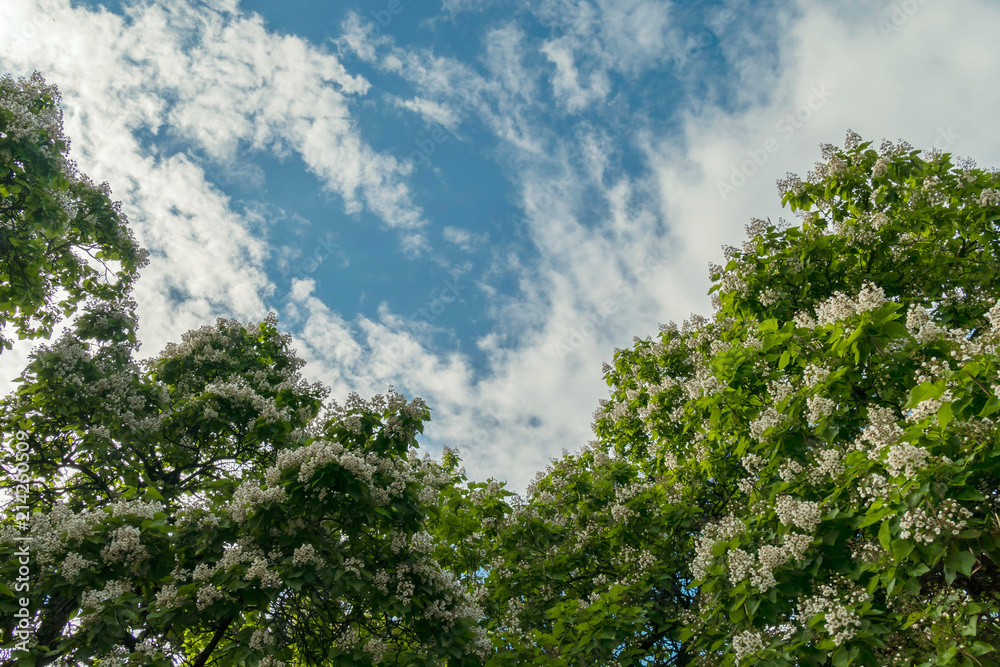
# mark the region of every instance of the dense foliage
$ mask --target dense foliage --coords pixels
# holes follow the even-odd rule
[[[32,593],[41,603],[29,664],[92,664],[97,657],[128,657],[138,664],[172,665],[177,658],[190,665],[367,664],[430,665],[443,658],[453,665],[467,664],[489,648],[476,624],[480,613],[453,577],[428,556],[434,546],[425,528],[440,488],[452,478],[433,462],[415,457],[414,438],[429,414],[419,399],[409,402],[394,393],[364,401],[353,395],[343,408],[333,401],[319,418],[324,389],[301,380],[298,360],[271,318],[255,328],[224,320],[188,334],[143,368],[132,360],[133,342],[107,339],[130,322],[127,310],[91,307],[73,332],[35,352],[18,392],[1,406],[0,429],[5,435],[4,468],[23,473],[24,486],[5,485],[31,510],[28,525]],[[16,581],[20,531],[9,513],[0,533],[0,582]],[[14,617],[20,595],[0,583],[0,605],[6,621]],[[17,460],[17,431],[26,454]]]
[[[613,396],[596,414],[596,440],[579,454],[565,456],[537,479],[525,501],[497,492],[489,503],[508,502],[512,508],[485,542],[473,531],[466,542],[482,545],[490,604],[489,627],[514,656],[507,663],[652,665],[995,664],[1000,606],[1000,521],[997,517],[1000,438],[992,416],[1000,406],[997,347],[1000,337],[1000,177],[966,162],[956,169],[946,155],[885,143],[878,152],[851,132],[844,150],[824,145],[824,159],[805,183],[793,175],[778,185],[803,225],[790,229],[755,219],[743,250],[727,248],[728,265],[711,267],[717,312],[711,320],[697,316],[619,351],[605,371]],[[452,502],[460,506],[481,490]]]
[[[125,293],[146,260],[146,252],[137,246],[118,205],[110,201],[108,184],[97,185],[77,172],[74,164],[66,158],[70,143],[63,134],[59,92],[36,73],[29,79],[0,78],[0,352],[11,347],[12,339],[3,336],[5,325],[13,324],[19,338],[48,337],[62,315],[70,315],[89,295],[106,299]]]
[[[52,134],[57,93],[38,79],[0,87],[28,112],[0,105],[0,157],[22,190],[4,186],[4,242],[17,249],[4,264],[29,263],[41,282],[30,289],[3,278],[0,311],[24,335],[40,334],[88,292],[92,296],[68,333],[35,351],[17,392],[0,403],[2,488],[13,496],[0,523],[0,607],[4,646],[26,648],[19,664],[278,665],[726,665],[996,665],[1000,633],[1000,430],[992,417],[1000,408],[1000,174],[889,142],[876,150],[850,132],[843,149],[823,145],[823,160],[804,182],[792,174],[778,185],[801,227],[753,220],[743,249],[726,248],[727,265],[710,267],[715,314],[661,327],[604,366],[612,397],[595,412],[594,442],[551,463],[520,497],[495,481],[469,482],[454,450],[438,463],[414,453],[429,408],[393,393],[339,405],[299,374],[302,365],[272,316],[256,326],[225,320],[189,333],[149,362],[136,363],[135,305],[128,297],[132,276],[144,259],[103,190],[90,213],[69,215],[66,207],[85,207],[86,179],[59,181],[62,138],[42,150],[36,140]],[[122,272],[114,285],[87,273],[49,226],[80,230],[96,209],[106,212],[101,259],[120,260]],[[32,632],[26,642],[13,629],[25,594],[15,585],[28,547]],[[11,117],[45,116],[48,129],[15,134]],[[52,307],[57,283],[70,291],[71,301]],[[55,218],[45,196],[64,203]]]

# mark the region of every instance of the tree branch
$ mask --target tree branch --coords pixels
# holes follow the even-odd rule
[[[233,616],[220,619],[219,624],[213,637],[209,643],[196,658],[191,667],[204,667],[211,655],[222,639],[225,633],[236,618]]]

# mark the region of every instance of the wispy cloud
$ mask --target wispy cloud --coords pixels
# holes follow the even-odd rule
[[[871,139],[902,137],[928,147],[953,127],[950,150],[1000,165],[1000,131],[992,122],[1000,91],[986,84],[1000,67],[1000,48],[992,37],[1000,26],[1000,9],[985,1],[926,2],[888,35],[881,26],[893,3],[731,2],[732,16],[710,13],[684,24],[684,6],[648,1],[546,0],[529,5],[445,0],[443,12],[472,36],[472,56],[401,43],[354,13],[341,25],[337,56],[294,36],[278,36],[231,4],[222,12],[182,3],[143,3],[124,18],[58,5],[50,31],[34,43],[10,41],[16,26],[38,20],[41,4],[8,0],[11,22],[0,27],[0,65],[22,72],[38,67],[67,94],[67,129],[84,172],[111,181],[154,259],[139,283],[144,340],[153,348],[221,314],[256,319],[273,287],[262,269],[275,214],[252,217],[207,183],[205,168],[219,168],[246,149],[298,156],[349,212],[372,211],[415,252],[442,238],[445,251],[489,251],[493,262],[479,273],[441,258],[460,280],[453,287],[366,315],[336,312],[304,273],[281,304],[282,324],[292,330],[310,376],[328,382],[335,394],[383,392],[388,384],[425,398],[434,410],[424,442],[460,446],[472,477],[498,476],[521,488],[549,458],[587,443],[592,412],[606,392],[600,364],[635,336],[655,335],[658,323],[709,313],[707,264],[720,261],[722,244],[739,245],[749,218],[781,215],[774,182],[788,171],[806,172],[817,158],[819,142],[840,143],[848,127]],[[414,204],[410,184],[418,173],[412,145],[380,153],[366,144],[355,120],[358,99],[402,107],[437,125],[464,130],[454,141],[476,141],[476,153],[494,160],[522,234],[512,243],[457,220],[431,220]],[[431,340],[452,318],[486,320],[485,334],[448,349]],[[209,160],[150,148],[139,140],[143,133],[182,138]],[[808,101],[818,85],[833,93],[789,134],[777,124]],[[723,198],[718,188],[749,160],[744,184]],[[475,22],[477,11],[509,9],[502,22]],[[380,88],[341,64],[360,59]],[[707,28],[705,45],[687,49],[688,37]],[[666,91],[677,95],[666,104],[655,98]]]

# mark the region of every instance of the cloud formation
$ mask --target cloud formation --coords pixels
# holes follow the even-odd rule
[[[226,164],[230,178],[263,179],[254,154],[291,157],[300,161],[348,214],[373,213],[413,256],[433,249],[455,273],[423,302],[383,303],[373,312],[337,312],[313,280],[298,280],[279,308],[312,377],[331,385],[334,397],[381,392],[389,385],[424,398],[433,410],[424,443],[460,447],[472,477],[498,476],[520,490],[549,458],[587,443],[592,412],[606,392],[600,365],[637,336],[655,335],[658,323],[709,313],[707,264],[721,261],[721,245],[740,245],[749,218],[781,216],[774,182],[790,170],[804,174],[818,157],[819,143],[841,143],[848,127],[877,142],[882,136],[975,157],[985,166],[1000,164],[1000,131],[993,122],[1000,90],[985,84],[1000,67],[1000,9],[984,0],[912,3],[909,14],[892,3],[732,2],[693,15],[680,5],[646,0],[546,0],[532,4],[446,0],[441,7],[450,22],[472,37],[468,53],[400,40],[353,13],[340,25],[335,54],[299,36],[275,34],[260,17],[242,12],[234,0],[195,5],[187,0],[137,3],[123,16],[71,7],[66,1],[8,0],[8,22],[0,26],[0,66],[24,75],[37,68],[65,94],[68,131],[82,172],[111,183],[153,259],[139,283],[141,334],[150,352],[220,315],[259,320],[274,286],[264,267],[277,251],[269,238],[280,216],[235,204],[211,182]],[[363,102],[445,127],[474,154],[492,162],[514,213],[489,233],[474,221],[432,217],[417,206],[411,143],[374,150],[358,127]],[[459,320],[476,321],[480,333],[464,339],[452,329]],[[489,266],[468,270],[471,252],[491,256]],[[23,362],[16,352],[0,360],[4,372]],[[459,341],[450,347],[433,341],[443,331]],[[432,315],[415,321],[410,315],[421,307]],[[502,21],[480,19],[487,9]],[[35,37],[18,39],[33,24]]]

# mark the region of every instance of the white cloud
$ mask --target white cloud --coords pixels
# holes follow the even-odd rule
[[[589,77],[589,86],[584,86],[579,72],[574,60],[573,50],[555,40],[542,45],[541,50],[556,67],[553,83],[553,91],[560,103],[571,113],[578,112],[592,103],[604,100],[609,92],[609,81],[605,72],[598,70],[592,71]]]
[[[574,3],[549,0],[532,7],[553,33],[533,42],[515,21],[483,33],[483,73],[473,64],[395,45],[389,37],[367,35],[357,16],[347,19],[339,46],[412,84],[414,110],[451,110],[464,120],[478,118],[497,140],[494,153],[508,176],[515,203],[525,212],[532,253],[521,258],[497,247],[495,263],[520,283],[517,294],[492,294],[486,313],[496,324],[476,344],[487,360],[487,372],[476,374],[468,357],[453,350],[436,352],[424,341],[430,327],[414,326],[383,304],[376,319],[345,320],[313,295],[309,281],[297,282],[282,326],[291,325],[308,374],[332,385],[334,395],[383,392],[388,384],[425,398],[434,410],[425,442],[461,446],[472,477],[500,476],[520,490],[549,457],[587,443],[592,412],[607,392],[599,366],[635,335],[656,334],[656,323],[709,313],[707,263],[721,261],[721,244],[739,245],[748,219],[781,215],[774,182],[788,171],[805,172],[818,157],[818,143],[840,143],[848,127],[871,139],[902,137],[923,148],[937,141],[940,128],[959,135],[949,150],[1000,165],[1000,131],[992,121],[1000,90],[986,85],[1000,68],[1000,48],[992,37],[1000,26],[1000,9],[984,2],[927,3],[886,36],[878,22],[892,13],[892,3],[854,3],[850,8],[803,2],[778,16],[788,33],[770,54],[732,22],[719,49],[737,69],[736,112],[706,100],[687,100],[679,131],[665,136],[638,130],[631,140],[643,149],[644,168],[623,175],[618,145],[583,119],[556,134],[537,92],[546,72],[557,71],[557,91],[569,109],[582,110],[609,95],[601,76],[657,73],[682,41],[664,2]],[[234,72],[233,92],[258,90],[237,115],[221,113],[213,136],[203,136],[190,109],[219,107],[216,90],[180,80],[192,65],[166,55],[176,45],[149,46],[165,80],[184,93],[171,109],[107,48],[84,44],[73,58],[113,69],[96,76],[62,63],[68,81],[88,83],[74,102],[104,114],[104,125],[176,127],[221,156],[241,142],[298,151],[346,201],[369,207],[367,192],[402,185],[406,165],[367,150],[348,123],[337,118],[366,84],[338,70],[330,56],[300,50],[241,17],[238,30],[227,37],[225,20],[201,29],[223,48],[204,50],[206,77],[225,87],[223,72]],[[205,323],[220,308],[254,317],[266,282],[259,269],[261,248],[189,159],[143,156],[139,148],[111,133],[99,141],[83,135],[84,170],[111,181],[136,211],[139,230],[169,250],[152,279],[193,293],[191,301],[180,308],[150,283],[143,307],[162,330],[180,331]],[[263,69],[233,56],[243,52],[237,33],[257,45],[287,48],[328,75],[286,74],[316,101],[329,100],[332,115],[279,124],[264,95],[289,96],[277,82],[253,83]],[[337,177],[325,173],[326,157],[301,148],[311,140],[335,144],[353,166]],[[397,189],[394,207],[379,214],[402,232],[420,233],[403,190]],[[780,145],[724,200],[717,187],[764,147]],[[83,13],[78,17],[109,44],[126,30],[111,18]],[[59,43],[72,46],[76,33],[67,31],[19,62],[56,62]],[[694,52],[681,77],[703,76],[706,53]],[[475,242],[469,231],[450,226],[441,233],[455,245]],[[123,111],[101,110],[97,99],[135,99]],[[177,202],[164,188],[194,193],[194,203]],[[100,123],[80,117],[72,129],[73,136]],[[122,84],[101,83],[117,65]],[[199,231],[203,220],[219,217],[219,228]],[[806,106],[808,118],[783,121]],[[4,46],[3,63],[21,56]],[[141,191],[149,181],[159,190],[155,196]],[[467,302],[456,298],[446,308],[467,308]],[[194,271],[181,263],[190,251]],[[203,269],[214,283],[197,281]],[[24,0],[13,1],[14,11],[28,6]],[[221,238],[229,245],[209,252]]]
[[[528,231],[540,257],[534,264],[514,263],[521,292],[499,297],[489,311],[498,324],[479,343],[491,369],[472,386],[426,397],[442,411],[426,432],[437,442],[474,443],[466,452],[469,471],[482,477],[501,469],[516,487],[562,446],[575,450],[589,438],[587,424],[599,398],[607,395],[598,366],[634,335],[656,334],[656,322],[685,319],[692,312],[709,315],[707,263],[722,261],[721,245],[739,245],[749,218],[783,215],[774,184],[788,170],[804,173],[818,157],[818,143],[839,143],[849,126],[871,139],[903,137],[927,146],[950,124],[963,135],[953,148],[996,164],[1000,151],[1000,137],[991,119],[1000,92],[983,84],[1000,63],[993,34],[1000,23],[985,3],[928,4],[887,40],[877,32],[878,18],[892,7],[860,5],[839,14],[833,7],[804,3],[775,17],[790,32],[774,53],[744,33],[745,21],[730,22],[720,46],[727,61],[738,65],[735,89],[739,111],[727,111],[705,100],[689,100],[680,135],[656,136],[640,130],[633,139],[643,148],[650,169],[633,181],[615,175],[615,147],[582,122],[556,139],[526,121],[543,106],[510,93],[501,63],[523,63],[523,55],[497,43],[529,48],[509,26],[507,39],[487,39],[487,65],[506,93],[481,81],[467,67],[429,54],[392,49],[393,70],[415,83],[432,99],[454,99],[462,90],[468,106],[492,128],[530,224]],[[536,12],[556,31],[541,49],[557,66],[556,90],[570,110],[582,109],[605,93],[582,85],[577,63],[589,63],[590,72],[610,71],[618,57],[621,72],[657,65],[676,52],[684,38],[669,25],[666,3],[601,5],[541,2]],[[716,187],[771,139],[781,146],[725,201]],[[667,265],[646,271],[647,249],[656,240],[663,247]],[[681,76],[703,76],[706,70],[693,60],[709,56],[695,51]],[[586,207],[602,206],[604,211],[585,225]],[[522,124],[496,122],[500,109]],[[783,119],[804,107],[808,120]],[[542,418],[539,428],[527,426],[533,414]],[[713,82],[720,89],[734,80]]]
[[[457,246],[466,252],[473,252],[484,244],[489,241],[489,235],[485,233],[477,234],[464,229],[447,226],[443,227],[443,237],[446,242],[453,244]]]
[[[394,97],[393,102],[398,106],[409,110],[423,117],[428,121],[442,126],[452,131],[459,124],[460,119],[455,110],[449,106],[419,97],[404,100]]]
[[[220,180],[248,177],[260,183],[259,170],[234,162],[237,146],[299,155],[324,186],[342,197],[346,211],[356,213],[366,207],[398,231],[405,249],[426,249],[421,210],[412,203],[405,179],[412,166],[367,147],[350,118],[350,100],[371,88],[363,78],[349,75],[337,59],[299,38],[268,33],[258,16],[234,15],[235,2],[216,3],[225,15],[184,2],[153,2],[129,7],[126,18],[104,11],[72,8],[67,0],[12,0],[4,5],[5,20],[0,26],[0,66],[23,76],[37,69],[63,93],[66,131],[73,141],[72,156],[87,175],[113,184],[114,198],[121,200],[140,241],[154,253],[137,288],[144,342],[155,351],[181,333],[223,314],[253,320],[266,314],[262,299],[273,289],[261,267],[269,251],[253,219],[234,211],[229,200],[208,182],[205,167],[184,154],[162,154],[144,149],[129,131],[169,132],[185,139],[207,155]]]

